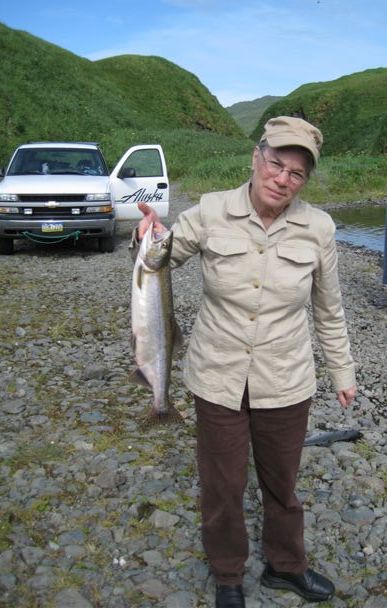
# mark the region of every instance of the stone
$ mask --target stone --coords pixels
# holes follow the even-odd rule
[[[194,593],[185,591],[179,591],[166,597],[165,602],[165,608],[196,608],[197,604],[197,597]]]
[[[72,588],[68,588],[63,590],[56,594],[54,598],[54,608],[93,608],[93,605],[82,595],[76,589]]]
[[[93,444],[89,442],[82,440],[75,440],[73,446],[74,444],[75,449],[78,450],[92,451],[94,448]]]
[[[149,579],[138,585],[138,589],[143,593],[148,596],[160,600],[164,600],[170,592],[169,588],[158,579]]]
[[[157,528],[172,528],[178,523],[180,519],[179,517],[168,512],[156,509],[149,518],[151,523]]]
[[[386,606],[386,597],[381,595],[379,595],[368,598],[364,605],[364,608],[385,608]]]
[[[22,413],[26,408],[26,404],[24,401],[20,400],[9,400],[11,401],[6,401],[2,403],[1,408],[1,410],[8,414],[12,415],[16,415]]]
[[[94,379],[101,380],[103,379],[106,373],[106,371],[105,367],[100,365],[93,364],[88,366],[87,366],[85,370],[84,369],[83,378],[86,380],[90,380]]]
[[[45,554],[43,550],[38,547],[29,546],[22,548],[21,553],[22,558],[27,565],[35,565],[40,562]]]
[[[73,530],[64,532],[60,535],[58,539],[58,543],[60,546],[76,544],[81,544],[85,542],[85,534],[82,530],[77,529]]]
[[[0,591],[6,592],[11,590],[11,589],[15,587],[17,580],[15,575],[11,573],[4,573],[0,574]]]
[[[79,560],[84,558],[87,553],[87,552],[85,547],[81,545],[67,545],[64,549],[66,558],[74,560]]]
[[[104,421],[106,417],[105,415],[98,411],[94,411],[92,412],[88,412],[81,415],[80,418],[82,422],[92,423],[93,424]]]
[[[350,508],[342,512],[341,513],[341,518],[346,522],[355,525],[363,525],[372,523],[375,519],[375,515],[374,511],[365,506],[361,506],[357,508]]]
[[[146,563],[147,564],[151,566],[157,566],[161,565],[163,561],[163,557],[161,553],[159,551],[155,550],[148,550],[148,551],[143,552],[142,557]]]
[[[48,423],[49,422],[49,418],[47,416],[43,415],[35,415],[29,417],[28,422],[32,427],[42,426]]]

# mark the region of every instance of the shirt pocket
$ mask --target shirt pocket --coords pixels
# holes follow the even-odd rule
[[[299,335],[295,335],[290,338],[274,341],[271,345],[272,357],[273,383],[275,387],[280,395],[286,394],[297,393],[314,384],[315,380],[315,367],[310,335],[307,326],[299,331]]]
[[[246,268],[247,256],[249,249],[249,243],[248,239],[238,238],[232,238],[225,236],[209,236],[206,241],[203,253],[203,273],[205,282],[212,284],[233,286],[239,286],[241,282],[241,276]]]
[[[317,252],[311,248],[291,246],[284,244],[277,244],[276,249],[276,257],[274,267],[274,274],[273,278],[275,286],[280,298],[284,298],[292,302],[305,303],[309,300],[313,281],[313,273],[318,263]]]

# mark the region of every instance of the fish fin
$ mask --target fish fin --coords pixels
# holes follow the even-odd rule
[[[136,352],[136,337],[134,333],[132,333],[130,343],[131,341],[131,345],[133,352]]]
[[[143,421],[141,425],[144,430],[162,425],[176,424],[180,424],[184,423],[184,419],[178,410],[173,406],[169,405],[167,410],[162,412],[156,411],[153,407],[151,410]]]
[[[136,368],[129,376],[129,382],[150,388],[151,388],[151,386],[146,378],[142,372],[139,368]]]
[[[181,329],[176,320],[174,322],[174,337],[173,352],[176,353],[179,349],[183,347],[184,344],[184,340],[183,335]]]
[[[142,276],[143,270],[142,265],[139,265],[137,272],[136,281],[137,279],[137,286],[139,290],[141,290],[142,284]]]

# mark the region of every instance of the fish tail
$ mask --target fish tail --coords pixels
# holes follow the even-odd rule
[[[173,405],[169,404],[167,410],[159,411],[154,408],[152,408],[147,416],[143,422],[142,426],[145,428],[162,425],[177,424],[181,424],[185,421],[180,413]]]

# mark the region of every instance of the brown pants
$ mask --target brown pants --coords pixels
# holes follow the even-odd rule
[[[308,568],[304,547],[303,509],[294,492],[304,438],[306,432],[308,415],[311,399],[286,407],[274,409],[250,409],[247,388],[239,412],[206,401],[196,396],[198,465],[201,488],[202,534],[203,545],[208,557],[211,569],[218,583],[234,585],[242,582],[245,561],[248,557],[248,541],[243,512],[243,496],[247,483],[249,444],[251,439],[256,470],[263,498],[264,515],[262,537],[264,555],[275,570],[300,574]]]

